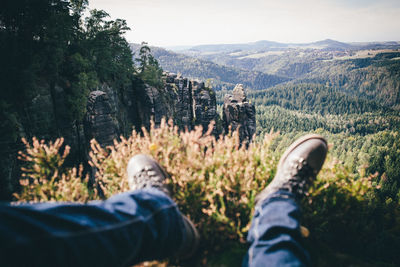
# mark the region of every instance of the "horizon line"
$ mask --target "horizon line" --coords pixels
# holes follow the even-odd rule
[[[347,44],[359,44],[386,43],[395,42],[399,44],[400,46],[400,40],[396,40],[374,41],[339,41],[334,39],[328,38],[324,39],[318,40],[315,41],[299,42],[286,42],[274,41],[265,39],[261,39],[256,41],[242,42],[232,42],[210,43],[187,44],[167,44],[169,45],[163,44],[165,45],[159,44],[152,44],[149,42],[144,41],[138,42],[133,42],[129,41],[128,43],[133,44],[140,44],[143,42],[145,42],[151,46],[164,47],[162,48],[175,47],[189,47],[215,45],[237,45],[254,44],[260,42],[270,42],[280,44],[291,45],[289,44],[295,45],[293,44],[300,45],[311,44],[326,41],[332,41]]]

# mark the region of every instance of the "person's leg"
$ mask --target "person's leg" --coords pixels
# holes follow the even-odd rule
[[[309,257],[307,251],[303,248],[299,222],[300,212],[299,208],[293,197],[289,192],[281,191],[280,194],[274,195],[264,200],[256,207],[251,227],[247,238],[251,245],[244,261],[244,266],[309,266]]]
[[[167,194],[162,181],[165,177],[157,163],[146,156],[141,155],[130,163],[132,170],[127,178],[134,179],[146,179],[152,181],[135,188],[139,190],[116,195],[105,201],[92,202],[88,204],[56,203],[26,204],[14,206],[6,205],[0,205],[0,261],[2,266],[128,266],[142,261],[161,259],[172,256],[182,257],[191,252],[195,246],[196,230],[187,218],[181,215],[176,205]]]
[[[317,174],[321,168],[325,159],[327,151],[327,143],[323,137],[316,135],[308,135],[296,141],[286,150],[279,163],[277,173],[273,180],[256,198],[256,205],[252,224],[248,236],[248,240],[250,247],[246,256],[243,262],[243,266],[310,266],[310,260],[307,252],[303,247],[299,221],[300,217],[300,212],[297,201],[301,199],[305,194],[309,186],[314,180]]]
[[[90,203],[86,205],[76,204],[49,203],[13,206],[5,205],[0,207],[0,255],[1,263],[7,265],[30,266],[125,266],[145,260],[152,259],[160,259],[173,255],[179,250],[184,238],[184,229],[182,216],[171,199],[160,191],[155,190],[141,190],[117,195],[103,202]]]

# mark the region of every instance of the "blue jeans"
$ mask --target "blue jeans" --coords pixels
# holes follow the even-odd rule
[[[54,203],[26,204],[14,206],[0,204],[0,266],[129,266],[147,260],[156,260],[172,256],[181,250],[186,239],[183,218],[176,205],[167,195],[155,189],[145,189],[116,195],[105,201],[92,202],[88,204]],[[301,248],[298,219],[298,207],[291,198],[277,197],[265,200],[257,209],[249,234],[251,245],[243,265],[256,266],[281,266],[285,264],[292,266],[306,265],[308,261],[307,253]]]
[[[310,266],[310,259],[308,253],[303,247],[299,221],[300,215],[300,210],[292,194],[284,191],[280,191],[259,203],[256,207],[252,223],[248,235],[247,240],[251,245],[243,262],[243,266]]]
[[[185,240],[183,218],[175,203],[163,193],[155,189],[147,189],[116,195],[105,201],[92,202],[85,205],[81,204],[61,203],[26,204],[14,206],[0,205],[0,266],[122,266],[129,266],[147,260],[162,259],[172,255],[178,251]]]

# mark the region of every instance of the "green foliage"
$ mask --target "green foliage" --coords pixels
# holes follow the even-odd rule
[[[3,138],[7,140],[11,140],[16,143],[18,136],[18,131],[20,127],[20,124],[18,120],[17,115],[16,113],[11,111],[12,107],[3,100],[0,100],[0,128],[1,130],[0,135],[4,137]]]
[[[323,115],[286,109],[275,105],[270,106],[256,105],[257,133],[261,134],[269,131],[272,129],[278,130],[283,133],[289,133],[295,131],[300,131],[304,132],[311,131],[324,130],[334,134],[345,133],[355,135],[363,135],[372,134],[385,130],[396,131],[400,130],[400,117],[393,114],[384,116],[376,113],[352,114],[347,115],[343,114],[333,115],[329,114]]]
[[[101,81],[111,81],[118,82],[118,85],[122,86],[129,82],[134,70],[133,67],[132,54],[128,43],[123,36],[124,33],[130,29],[127,25],[125,20],[117,19],[114,21],[105,19],[109,17],[109,14],[101,10],[90,10],[90,17],[86,17],[83,29],[85,29],[83,39],[80,41],[96,72]]]
[[[76,53],[69,57],[65,67],[68,73],[70,78],[66,81],[64,86],[67,98],[67,103],[69,108],[69,112],[72,120],[82,121],[86,112],[86,104],[88,95],[90,91],[98,85],[98,81],[96,72],[92,68],[89,60],[82,57],[82,54]]]
[[[369,160],[369,165],[367,171],[370,173],[378,173],[380,176],[380,184],[382,188],[380,195],[381,199],[386,202],[390,202],[394,201],[396,202],[400,202],[400,149],[399,132],[384,132],[379,135],[379,139],[376,140],[375,146],[375,153],[371,153],[371,156]]]
[[[386,266],[394,266],[399,263],[396,254],[396,248],[399,244],[400,230],[400,207],[398,203],[382,202],[378,197],[382,192],[378,189],[376,176],[363,177],[353,174],[344,168],[342,164],[336,164],[329,168],[325,167],[310,192],[310,197],[303,202],[304,223],[310,228],[311,235],[307,243],[310,248],[315,266],[343,266],[353,265],[364,266],[370,262],[372,267],[379,262]]]
[[[295,110],[299,110],[310,113],[318,113],[322,115],[327,114],[362,114],[368,112],[385,112],[389,113],[391,109],[382,106],[373,101],[370,101],[349,96],[335,89],[318,84],[288,84],[284,85],[279,85],[275,87],[264,90],[254,91],[249,91],[248,96],[256,105],[261,105],[265,106],[274,105],[278,105],[287,109]]]
[[[329,62],[323,62],[316,64],[315,68],[305,77],[300,79],[301,82],[308,82],[326,84],[332,87],[356,96],[366,99],[377,101],[384,105],[392,107],[397,107],[400,99],[400,84],[399,80],[400,74],[398,70],[400,66],[400,60],[392,60],[387,57],[386,53],[381,53],[372,58],[357,59]],[[400,53],[395,53],[398,57]]]
[[[33,1],[14,1],[6,0],[1,2],[0,11],[0,61],[7,64],[0,65],[0,82],[2,85],[2,95],[7,102],[18,107],[24,106],[25,101],[33,94],[29,91],[35,87],[35,83],[38,76],[44,75],[48,75],[50,82],[54,82],[57,77],[57,71],[62,62],[61,58],[71,36],[71,32],[62,28],[68,29],[73,25],[69,15],[68,3],[63,1],[44,0],[32,2]]]
[[[78,145],[82,145],[79,138],[79,129],[85,114],[88,94],[105,84],[114,89],[119,100],[126,101],[128,92],[132,94],[132,85],[135,71],[130,47],[123,34],[129,29],[125,21],[120,19],[111,20],[106,12],[99,10],[87,10],[89,0],[51,0],[23,1],[5,0],[0,2],[0,73],[1,95],[0,111],[1,121],[0,137],[1,153],[0,184],[6,184],[2,189],[9,188],[17,167],[7,161],[15,160],[15,152],[22,143],[18,142],[22,137],[38,136],[48,139],[63,135],[71,137],[71,125],[75,126]],[[0,198],[8,198],[10,191],[5,196],[1,190]],[[76,142],[68,137],[69,142]],[[77,161],[78,156],[70,161]],[[76,151],[77,156],[82,151]]]
[[[23,117],[23,109],[35,97],[40,94],[39,90],[47,84],[49,93],[55,102],[55,89],[56,85],[65,87],[67,106],[69,107],[71,120],[81,121],[85,108],[85,99],[89,92],[95,89],[99,82],[107,82],[113,84],[120,91],[130,85],[134,69],[130,47],[123,35],[129,29],[124,19],[108,20],[109,15],[105,12],[100,10],[91,10],[89,16],[83,21],[83,14],[88,4],[87,0],[64,1],[60,0],[20,1],[14,1],[4,0],[0,9],[0,56],[1,62],[8,62],[0,67],[0,81],[5,102],[13,107],[16,113]]]
[[[158,62],[151,53],[151,50],[147,43],[143,42],[139,51],[139,57],[135,59],[139,65],[139,77],[146,83],[157,88],[161,88],[163,86],[163,82],[162,77],[163,71]]]

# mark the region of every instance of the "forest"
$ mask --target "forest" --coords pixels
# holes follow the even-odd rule
[[[102,82],[107,81],[115,85],[119,94],[123,94],[125,88],[129,85],[133,71],[132,56],[128,43],[121,35],[128,29],[124,20],[108,20],[109,15],[105,11],[97,10],[92,10],[89,17],[83,18],[83,13],[88,4],[86,0],[67,1],[45,0],[33,2],[29,1],[2,1],[0,8],[0,59],[2,63],[0,67],[1,101],[1,145],[6,147],[9,142],[15,142],[23,131],[30,135],[41,130],[30,124],[28,105],[37,94],[41,95],[49,94],[53,103],[57,102],[57,88],[62,87],[66,93],[67,117],[62,119],[74,122],[82,121],[86,104],[85,99],[90,91]],[[40,133],[51,137],[60,133],[54,128],[46,133]],[[52,113],[57,117],[58,111],[53,109]],[[3,147],[2,151],[8,150]]]

